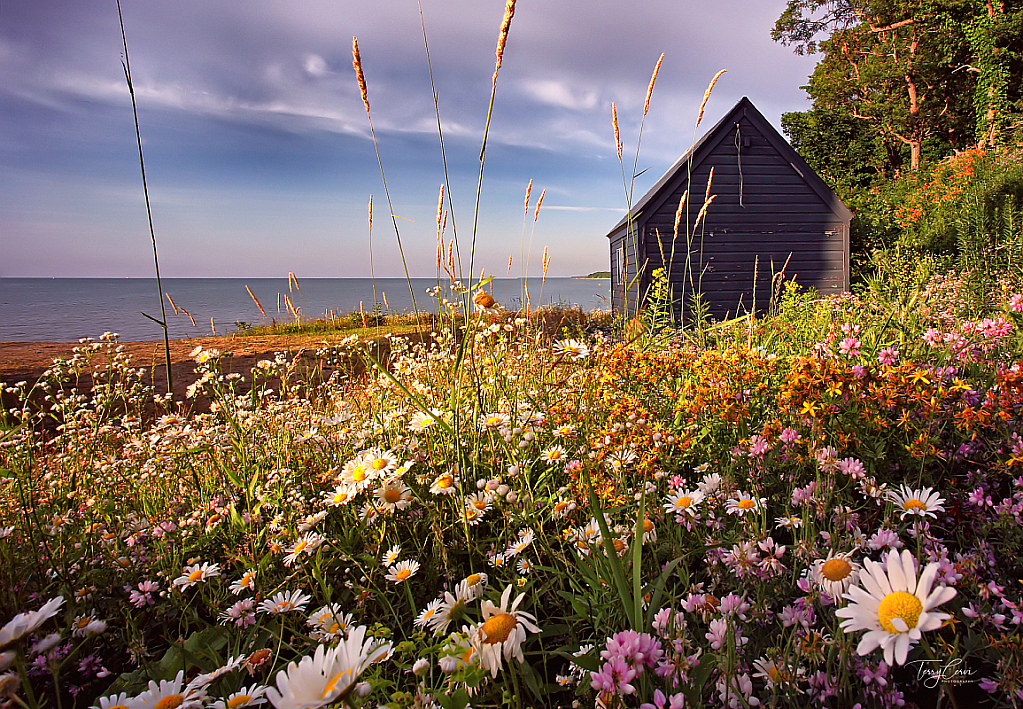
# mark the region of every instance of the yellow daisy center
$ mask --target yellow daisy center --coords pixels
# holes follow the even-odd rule
[[[372,461],[371,466],[373,469],[378,471],[383,469],[388,466],[388,461],[384,458],[378,458]]]
[[[289,601],[285,601],[278,603],[275,607],[276,610],[281,613],[289,611],[293,609],[294,605]]]
[[[553,460],[561,459],[560,458],[562,454],[560,450],[554,449],[556,450],[552,450],[548,453],[548,457]]]
[[[128,709],[127,705],[119,704],[118,705],[114,705],[110,707],[107,708],[109,709]]]
[[[891,621],[896,617],[901,618],[909,629],[915,628],[923,608],[920,600],[915,595],[905,592],[895,592],[887,594],[879,604],[878,613],[879,622],[884,629],[891,633],[903,632],[897,629]]]
[[[479,510],[483,510],[487,508],[487,503],[485,500],[477,499],[472,502],[473,506]]]
[[[647,534],[654,531],[655,527],[653,523],[648,519],[643,519],[643,533]]]
[[[367,471],[364,467],[360,466],[352,471],[352,479],[357,482],[361,482],[366,479],[367,475]]]
[[[470,664],[471,661],[476,652],[475,648],[469,647],[463,655],[461,659],[466,664]]]
[[[203,575],[203,569],[199,568],[190,573],[187,578],[189,582],[195,582],[201,579]]]
[[[477,510],[471,507],[467,507],[465,511],[466,520],[470,521],[476,518],[478,514]]]
[[[821,566],[821,574],[828,580],[832,582],[838,582],[847,578],[852,571],[852,566],[850,562],[845,559],[840,557],[836,557],[828,560]]]
[[[745,498],[738,501],[737,506],[739,509],[746,510],[753,509],[756,505],[755,501],[749,498]]]
[[[912,499],[904,502],[903,507],[906,511],[917,510],[926,510],[926,505],[919,500]]]
[[[308,545],[308,541],[302,541],[295,545],[293,554],[298,554],[302,552]]]
[[[411,576],[412,572],[408,569],[400,569],[395,575],[396,580],[401,581],[405,580]]]
[[[250,695],[240,694],[228,700],[226,704],[228,709],[235,709],[238,707],[245,706],[252,698]]]
[[[517,625],[518,621],[513,614],[503,613],[491,617],[482,625],[481,629],[485,635],[484,642],[488,644],[497,644],[505,642],[511,633]]]
[[[565,509],[569,506],[567,502],[560,501],[555,504],[554,509],[557,513]]]
[[[334,690],[345,676],[351,674],[351,670],[349,668],[334,676],[324,687],[321,697],[324,698]]]
[[[681,508],[687,508],[691,506],[693,501],[692,497],[688,496],[682,496],[677,499],[676,503],[676,507]]]
[[[393,488],[389,488],[384,491],[383,496],[385,501],[391,504],[395,504],[401,500],[401,494],[399,490]]]
[[[625,549],[625,545],[623,541],[617,538],[613,540],[613,545],[617,553],[621,553]]]
[[[447,489],[453,487],[453,478],[449,475],[444,475],[439,478],[436,482],[437,487],[441,489]]]
[[[477,585],[482,579],[481,575],[473,573],[466,578],[466,582],[468,586],[472,587]]]
[[[181,694],[174,694],[165,697],[155,704],[154,709],[174,709],[182,705],[183,701],[183,698]]]

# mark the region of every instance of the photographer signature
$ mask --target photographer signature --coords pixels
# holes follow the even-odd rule
[[[962,658],[958,658],[946,662],[936,659],[923,659],[914,661],[908,664],[918,665],[917,678],[923,680],[922,684],[929,689],[935,688],[939,683],[954,684],[966,684],[977,681],[973,677],[977,673],[963,666]]]

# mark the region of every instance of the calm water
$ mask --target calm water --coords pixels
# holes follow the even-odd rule
[[[106,331],[118,332],[125,341],[162,339],[162,329],[141,314],[161,317],[155,279],[57,279],[1,278],[0,283],[0,341],[75,341],[82,337],[96,337]],[[301,279],[298,290],[289,291],[287,279],[163,279],[164,290],[179,308],[177,315],[164,298],[171,338],[207,336],[212,333],[211,317],[219,335],[237,330],[236,321],[257,324],[292,320],[284,299],[286,295],[305,318],[321,317],[330,311],[340,316],[362,308],[371,312],[375,298],[372,279]],[[609,307],[610,280],[606,279],[527,279],[531,308],[544,304],[577,305],[586,311]],[[387,302],[390,312],[405,312],[413,309],[409,287],[405,279],[376,279],[377,302]],[[494,279],[493,296],[507,308],[519,308],[523,285],[521,279]],[[424,310],[436,310],[436,302],[425,294],[427,289],[437,285],[436,279],[412,279],[417,306]],[[248,285],[268,316],[264,318],[246,290]],[[194,318],[195,326],[182,309]]]

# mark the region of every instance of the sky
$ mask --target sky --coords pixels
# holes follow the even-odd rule
[[[476,215],[480,159],[504,0],[422,0],[422,21],[417,0],[173,0],[121,0],[162,277],[404,277],[399,241],[412,277],[436,276],[437,205],[446,157],[451,205],[443,238],[456,237],[464,279],[471,259],[474,273],[540,276],[546,247],[551,278],[609,269],[607,234],[624,213],[630,185],[637,200],[678,157],[744,95],[778,128],[783,112],[808,110],[804,86],[816,62],[770,40],[770,31],[786,0],[518,0],[499,74]],[[38,0],[0,5],[0,277],[151,277],[153,256],[115,0]],[[352,64],[352,37],[358,37],[383,177]],[[706,87],[719,69],[728,70],[716,84],[698,132],[693,125]],[[639,141],[644,97],[660,53],[665,54]],[[624,174],[614,145],[611,105],[615,103],[624,149]],[[431,83],[431,66],[445,145],[441,150]],[[523,200],[533,180],[528,217]]]

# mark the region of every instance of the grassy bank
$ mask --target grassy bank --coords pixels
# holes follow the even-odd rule
[[[172,402],[149,424],[140,413],[153,397],[111,342],[91,344],[73,361],[56,364],[44,385],[55,394],[42,409],[25,408],[2,436],[0,617],[11,620],[0,632],[7,691],[32,706],[85,706],[102,694],[106,706],[175,695],[197,707],[271,695],[275,706],[298,706],[289,691],[324,698],[322,705],[560,706],[671,701],[689,706],[754,705],[888,706],[906,699],[932,706],[941,692],[962,702],[1009,696],[1016,680],[1020,558],[1017,418],[1023,398],[1020,370],[1023,295],[1015,291],[968,304],[956,298],[960,275],[923,286],[930,309],[891,309],[855,296],[802,302],[792,293],[776,315],[706,332],[658,336],[653,322],[634,324],[630,340],[615,339],[610,330],[547,330],[524,318],[475,317],[461,336],[442,328],[432,342],[412,345],[393,337],[389,364],[367,360],[364,375],[339,373],[311,387],[296,379],[287,355],[259,361],[246,377],[222,375],[215,349],[194,353],[199,377],[192,393],[215,402],[208,414],[182,417]],[[926,683],[914,664],[934,659],[959,669],[961,682]],[[325,359],[368,356],[351,339],[318,352]],[[88,392],[60,388],[86,368],[98,382]]]

